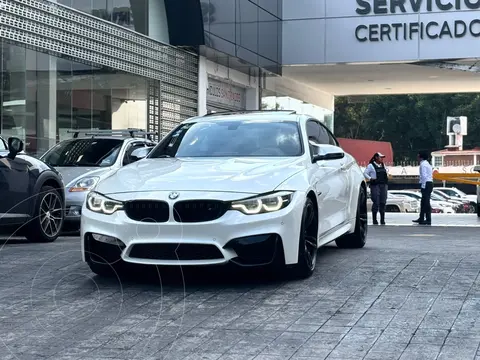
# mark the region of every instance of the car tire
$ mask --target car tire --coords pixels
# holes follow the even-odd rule
[[[309,277],[315,272],[318,247],[318,211],[315,205],[311,199],[307,197],[304,205],[301,223],[299,242],[298,261],[294,268],[294,276],[297,278],[304,279]]]
[[[346,234],[336,240],[336,245],[340,248],[361,248],[365,247],[368,230],[368,215],[366,203],[366,192],[364,187],[360,187],[357,208],[355,224],[355,229],[353,233]]]
[[[477,217],[479,217],[480,219],[480,203],[477,203],[476,211],[477,213]]]
[[[35,204],[35,210],[32,218],[29,222],[24,232],[24,234],[28,241],[33,242],[52,242],[56,240],[60,234],[63,226],[64,216],[63,202],[61,196],[57,190],[50,186],[43,186],[37,196],[37,200]]]

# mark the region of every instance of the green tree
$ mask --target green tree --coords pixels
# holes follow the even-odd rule
[[[373,96],[368,97],[364,103],[350,103],[346,97],[338,97],[335,101],[335,132],[337,136],[351,138],[392,142],[396,162],[413,160],[419,150],[432,151],[442,149],[448,142],[445,129],[447,116],[468,116],[468,131],[469,135],[464,138],[464,148],[471,148],[475,146],[480,146],[480,94],[463,94],[407,95]]]

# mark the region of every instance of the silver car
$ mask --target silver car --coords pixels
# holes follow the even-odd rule
[[[151,138],[152,133],[148,133],[142,130],[134,129],[114,130],[107,131],[103,130],[86,132],[84,136],[79,137],[80,131],[73,132],[73,138],[62,141],[54,146],[41,156],[41,160],[53,167],[62,175],[65,185],[66,200],[65,223],[65,228],[69,230],[78,230],[80,226],[81,209],[88,191],[95,186],[101,176],[107,172],[135,162],[145,157],[156,144]]]

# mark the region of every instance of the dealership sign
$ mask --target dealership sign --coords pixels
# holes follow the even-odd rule
[[[456,19],[440,21],[392,22],[386,21],[382,23],[362,24],[357,26],[355,30],[355,37],[360,42],[371,42],[427,39],[462,38],[468,36],[475,38],[480,38],[480,18],[469,21],[465,21],[460,19]],[[363,16],[386,15],[412,14],[427,13],[443,13],[451,11],[457,11],[480,10],[480,0],[356,0],[357,5],[356,13]]]
[[[245,106],[246,98],[245,97],[246,89],[240,87],[234,86],[228,83],[223,82],[214,80],[211,78],[209,78],[207,88],[207,102],[211,103],[215,103],[235,108],[243,109]]]

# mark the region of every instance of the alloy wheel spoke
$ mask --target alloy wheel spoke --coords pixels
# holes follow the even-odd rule
[[[313,261],[312,254],[308,251],[305,252],[307,262],[310,267],[313,263]]]
[[[51,196],[51,199],[49,209],[51,212],[54,208],[55,209],[56,202],[56,198],[53,196]]]
[[[311,247],[312,248],[317,248],[317,239],[315,237],[311,236],[305,236],[305,241],[306,245]]]
[[[58,226],[54,220],[52,220],[51,223],[52,225],[53,223],[52,228],[52,232],[51,236],[52,235],[56,234],[58,230]]]

